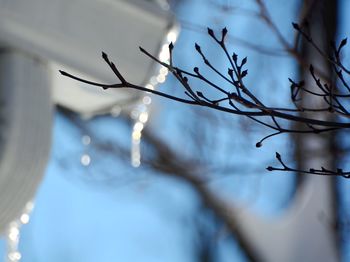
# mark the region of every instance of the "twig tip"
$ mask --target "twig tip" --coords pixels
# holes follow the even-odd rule
[[[106,59],[104,60],[108,59],[108,55],[103,51],[102,52],[102,55],[103,59]]]
[[[275,169],[271,166],[268,166],[266,169],[269,171],[273,171]]]
[[[66,76],[68,75],[68,73],[62,70],[59,70],[60,74]]]

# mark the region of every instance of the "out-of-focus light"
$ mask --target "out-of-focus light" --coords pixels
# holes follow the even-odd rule
[[[165,67],[161,67],[159,71],[159,73],[165,76],[168,74],[169,70]]]
[[[170,9],[170,5],[169,5],[168,1],[164,0],[157,0],[157,2],[163,10],[169,11],[168,10]]]
[[[154,86],[152,84],[148,84],[147,83],[146,88],[150,90],[154,90]],[[156,81],[156,77],[154,80]]]
[[[132,162],[132,166],[137,168],[138,167],[139,167],[141,163],[140,159],[133,159]]]
[[[168,46],[167,44],[164,44],[161,51],[159,55],[159,60],[163,62],[166,62],[170,57]]]
[[[137,119],[139,114],[139,110],[135,109],[133,109],[130,114],[131,118],[133,119]]]
[[[25,210],[28,214],[29,213],[33,210],[34,206],[34,202],[30,201],[26,204],[25,209]]]
[[[177,33],[174,31],[170,31],[167,35],[167,41],[170,42],[175,43],[177,39]]]
[[[19,261],[21,258],[21,254],[18,252],[12,252],[8,254],[8,259],[11,261]]]
[[[141,132],[143,129],[144,128],[144,124],[140,122],[136,122],[138,123],[135,123],[134,127],[134,131],[137,132]]]
[[[164,83],[166,78],[165,77],[165,76],[160,74],[160,75],[157,76],[157,81],[160,83]]]
[[[147,96],[145,96],[144,98],[143,96],[142,102],[146,105],[150,105],[152,101],[151,97]]]
[[[90,144],[91,143],[91,139],[90,136],[86,135],[85,134],[82,138],[82,144],[86,146]]]
[[[87,154],[83,154],[85,155],[82,155],[81,159],[81,163],[83,166],[87,166],[90,165],[91,161],[91,159],[89,155]]]
[[[139,121],[142,123],[146,123],[148,119],[148,113],[146,112],[142,112],[139,117]]]
[[[8,234],[8,238],[12,241],[17,241],[19,234],[19,229],[16,227],[11,227],[9,232]]]
[[[141,137],[141,132],[133,132],[132,135],[132,139],[135,140],[139,140]]]
[[[156,77],[157,76],[153,76],[152,78],[151,76],[150,82],[150,86],[151,84],[153,88],[148,88],[151,89],[153,90],[155,85],[156,86],[158,83]]]
[[[118,117],[120,115],[121,111],[121,110],[120,106],[113,106],[110,111],[110,112],[113,117]]]
[[[131,164],[135,167],[139,167],[141,163],[140,144],[142,133],[144,126],[147,122],[149,117],[149,106],[152,102],[151,96],[145,95],[140,102],[140,104],[133,109],[130,115],[134,121],[133,131],[131,134],[132,143],[131,144],[132,147],[131,152]],[[159,60],[165,63],[169,63],[170,56],[169,47],[170,42],[175,43],[177,39],[178,32],[178,28],[174,28],[169,31],[158,55]],[[150,78],[149,83],[145,87],[150,90],[154,90],[158,84],[165,82],[166,78],[169,73],[169,71],[166,67],[160,66],[158,68],[158,73]],[[140,107],[142,104],[143,108]]]
[[[30,217],[27,213],[23,213],[20,218],[20,220],[23,224],[27,224],[29,222],[30,218]]]
[[[20,217],[11,222],[8,227],[6,236],[7,248],[6,253],[7,255],[5,261],[8,262],[16,262],[20,261],[21,257],[21,253],[18,250],[18,246],[20,238],[20,230],[21,226],[28,223],[30,219],[29,215],[32,210],[34,207],[34,203],[30,200],[25,206],[22,213]]]

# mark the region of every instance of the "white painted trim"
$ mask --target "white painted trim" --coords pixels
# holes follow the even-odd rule
[[[1,139],[0,146],[0,233],[4,231],[7,224],[20,214],[27,202],[33,198],[45,171],[46,165],[48,159],[51,139],[52,113],[52,108],[50,84],[47,65],[35,57],[11,50],[3,50],[0,53],[0,102],[1,106],[0,113],[1,120],[0,135]]]

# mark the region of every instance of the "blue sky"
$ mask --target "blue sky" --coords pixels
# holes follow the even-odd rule
[[[98,156],[99,151],[93,148],[96,142],[127,145],[130,141],[130,128],[123,122],[108,116],[85,122],[81,121],[97,138],[93,138],[90,146],[83,145],[81,139],[84,133],[61,113],[56,113],[54,129],[52,154],[45,178],[37,194],[35,207],[29,224],[22,228],[20,247],[24,262],[70,262],[116,261],[151,262],[194,262],[196,243],[196,222],[202,211],[201,203],[190,187],[183,183],[166,177],[156,176],[147,171],[130,169],[113,155]],[[219,190],[228,197],[243,202],[263,215],[272,216],[281,213],[288,204],[292,195],[294,179],[292,175],[264,172],[266,163],[273,164],[275,151],[288,152],[289,145],[286,136],[270,139],[262,149],[257,149],[253,146],[263,135],[258,132],[243,134],[239,128],[228,130],[224,128],[217,130],[220,134],[219,140],[232,139],[236,156],[229,155],[237,165],[245,160],[255,168],[246,175],[219,176],[210,182],[210,186]],[[210,26],[217,30],[226,25],[233,39],[231,45],[240,56],[248,56],[248,66],[249,70],[248,85],[255,86],[259,82],[259,89],[269,88],[274,85],[282,88],[273,90],[274,94],[287,99],[289,86],[287,81],[294,69],[294,65],[289,58],[275,58],[267,60],[264,56],[255,57],[257,53],[234,41],[235,37],[249,39],[259,45],[274,46],[277,42],[257,21],[253,22],[241,15],[224,14],[199,0],[194,0],[187,3],[176,12],[179,20],[202,26]],[[179,125],[187,111],[187,107],[157,98],[155,116],[150,124],[157,134],[165,139],[178,150],[186,144],[185,136]],[[193,50],[194,42],[198,42],[219,67],[226,71],[226,64],[222,55],[218,55],[218,50],[204,33],[183,28],[175,49],[175,61],[181,66],[190,68],[202,63]],[[286,35],[292,32],[290,24],[294,19],[296,7],[293,1],[275,1],[270,7],[275,20]],[[218,240],[220,247],[217,255],[224,261],[244,261],[234,242],[223,234]],[[91,165],[87,167],[80,164],[80,157],[87,152],[91,155]],[[249,1],[232,1],[242,8],[254,9]],[[173,80],[169,79],[162,87],[178,92]],[[228,151],[213,152],[218,160],[226,160]],[[242,135],[250,138],[244,149],[239,147]],[[265,73],[269,73],[272,80],[262,82]],[[239,120],[233,117],[233,126],[239,126]]]

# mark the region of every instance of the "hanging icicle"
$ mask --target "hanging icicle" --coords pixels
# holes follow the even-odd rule
[[[21,260],[21,254],[18,248],[19,244],[20,236],[20,230],[21,226],[28,223],[30,218],[30,214],[34,206],[33,202],[31,201],[26,204],[26,205],[20,217],[10,223],[7,230],[6,236],[6,240],[7,248],[5,260],[7,262],[17,262]]]
[[[134,121],[133,129],[131,135],[131,163],[133,167],[139,167],[141,163],[141,153],[140,146],[142,134],[142,131],[149,118],[149,110],[152,100],[150,96],[147,95],[142,97],[140,101],[131,112],[130,116]],[[170,55],[169,52],[169,44],[176,42],[179,31],[179,27],[175,27],[169,31],[160,51],[158,57],[160,61],[167,63],[169,62]],[[160,67],[157,63],[157,74],[151,78],[149,82],[145,87],[151,90],[154,90],[158,84],[164,83],[168,74],[168,69],[164,67]]]

